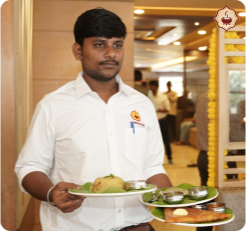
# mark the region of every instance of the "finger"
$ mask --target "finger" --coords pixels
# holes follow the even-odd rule
[[[61,210],[62,212],[67,213],[72,212],[80,207],[83,202],[81,202],[81,203],[76,205],[76,206],[68,208]]]
[[[64,193],[59,195],[58,195],[55,197],[53,202],[56,204],[62,205],[63,204],[69,201],[78,200],[83,200],[86,198],[81,196],[75,195],[73,195],[68,193]]]
[[[61,211],[66,212],[71,212],[80,207],[83,202],[83,200],[82,199],[79,199],[75,200],[71,200],[64,203],[60,205],[60,207]]]
[[[80,189],[82,188],[78,185],[73,183],[64,182],[60,182],[57,184],[57,188],[62,191],[65,190],[66,192],[69,188],[76,189]]]

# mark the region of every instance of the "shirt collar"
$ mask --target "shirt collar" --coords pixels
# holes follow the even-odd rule
[[[91,92],[93,92],[89,86],[86,82],[83,77],[83,72],[81,71],[78,75],[75,81],[75,85],[76,99],[85,95]],[[128,86],[124,84],[119,75],[116,76],[116,81],[119,85],[119,92],[124,92],[128,96],[133,93],[131,92],[129,87]]]

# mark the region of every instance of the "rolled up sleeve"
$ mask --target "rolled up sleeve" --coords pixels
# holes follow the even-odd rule
[[[22,181],[26,175],[32,172],[39,171],[49,175],[51,169],[53,165],[53,159],[54,141],[52,129],[49,124],[49,117],[47,111],[45,111],[40,102],[36,108],[32,120],[27,136],[26,141],[18,157],[15,167],[15,171],[19,181],[20,187],[23,192],[27,193],[22,186]]]

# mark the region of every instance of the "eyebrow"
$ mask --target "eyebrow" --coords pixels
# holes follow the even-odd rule
[[[91,42],[104,42],[108,40],[106,39],[102,39],[96,38],[98,39],[95,39]],[[121,38],[120,40],[116,40],[115,43],[123,43],[123,41]]]

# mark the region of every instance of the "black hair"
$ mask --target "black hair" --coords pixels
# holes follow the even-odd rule
[[[126,36],[126,27],[124,23],[122,22],[121,18],[114,13],[102,8],[97,8],[86,11],[78,17],[76,22],[74,26],[74,33],[75,41],[82,46],[85,38],[94,37],[100,37],[100,36],[108,38],[116,37],[121,38],[123,37],[123,40]]]
[[[134,73],[134,81],[142,81],[142,75],[141,71],[137,70],[135,70]]]
[[[157,87],[159,86],[159,82],[157,80],[153,80],[149,82],[149,85],[153,85]]]

